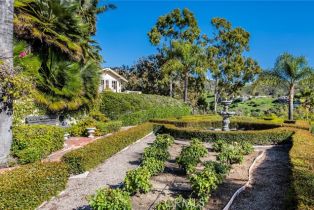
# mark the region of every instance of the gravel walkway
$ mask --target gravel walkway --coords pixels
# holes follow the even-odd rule
[[[111,186],[116,186],[121,184],[125,176],[127,171],[134,168],[138,166],[139,162],[138,161],[145,147],[147,147],[149,143],[153,142],[155,139],[155,135],[151,134],[142,139],[141,141],[137,142],[126,149],[121,151],[115,155],[108,159],[102,164],[90,172],[87,177],[77,178],[70,178],[65,191],[58,196],[39,208],[37,209],[54,210],[60,210],[83,209],[89,209],[87,199],[86,201],[86,196],[93,194],[98,189],[106,185]]]
[[[247,189],[239,195],[231,206],[230,210],[261,210],[259,209],[268,210],[281,210],[286,209],[285,204],[285,197],[288,191],[290,183],[289,176],[291,172],[290,171],[289,158],[288,154],[289,150],[289,145],[285,145],[281,147],[270,148],[266,150],[264,158],[258,160],[253,173],[253,179],[251,183],[251,187]]]

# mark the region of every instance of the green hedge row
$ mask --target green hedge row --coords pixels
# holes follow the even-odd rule
[[[170,116],[175,117],[177,117],[190,114],[190,108],[185,106],[179,107],[181,106],[177,107],[170,107],[164,108],[166,107],[155,108],[139,111],[124,115],[119,118],[123,123],[125,125],[134,125],[149,121],[149,120],[157,118],[165,118]]]
[[[13,128],[13,136],[12,155],[18,158],[19,162],[22,164],[31,163],[46,157],[51,153],[62,148],[64,143],[64,135],[65,131],[62,127],[47,125],[21,125]]]
[[[154,125],[150,123],[146,123],[136,127],[128,129],[128,130],[115,133],[112,135],[96,141],[87,145],[84,147],[70,152],[63,156],[63,160],[69,167],[70,173],[74,174],[78,174],[93,168],[104,161],[111,156],[127,146],[132,143],[148,134],[153,131]]]
[[[292,184],[291,188],[292,196],[292,203],[289,203],[288,209],[309,210],[314,208],[314,160],[313,156],[314,146],[314,136],[310,132],[302,130],[296,130],[295,134],[292,137],[292,141],[293,145],[289,153],[291,165],[292,165]]]
[[[64,163],[35,163],[26,165],[0,175],[0,209],[24,209],[22,210],[34,209],[42,203],[47,200],[56,195],[65,188],[68,178],[68,169]]]
[[[256,131],[252,130],[246,131],[210,131],[194,128],[181,128],[174,125],[168,124],[164,124],[159,132],[164,133],[170,134],[176,138],[185,138],[187,139],[198,138],[204,141],[210,142],[219,140],[223,140],[227,142],[240,141],[245,141],[249,142],[253,144],[271,144],[280,143],[287,140],[292,136],[293,132],[292,130],[283,128],[276,128],[265,130],[260,130]]]
[[[104,114],[112,119],[122,120],[125,125],[138,124],[153,118],[162,118],[166,117],[188,115],[191,113],[191,109],[182,101],[169,97],[156,95],[140,94],[130,94],[120,93],[104,92],[101,96],[100,104],[99,110]]]

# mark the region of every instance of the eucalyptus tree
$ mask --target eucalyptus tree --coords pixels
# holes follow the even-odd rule
[[[12,142],[12,118],[13,110],[12,87],[12,83],[9,81],[14,77],[13,60],[13,0],[1,0],[0,3],[0,67],[0,164],[6,163],[10,150]]]
[[[249,82],[253,80],[254,78],[261,70],[256,61],[251,58],[243,56],[243,53],[249,51],[249,42],[250,34],[244,29],[239,27],[233,28],[231,23],[227,20],[223,18],[212,18],[211,23],[215,30],[214,35],[211,39],[206,39],[209,43],[207,50],[208,57],[208,61],[212,75],[215,80],[215,88],[214,111],[217,112],[217,105],[218,97],[230,97],[235,94]]]
[[[309,67],[306,59],[304,56],[296,57],[288,53],[284,53],[278,57],[276,61],[273,69],[266,71],[262,72],[262,73],[258,79],[258,83],[262,82],[268,85],[284,85],[288,91],[289,97],[289,103],[288,114],[289,120],[293,120],[294,98],[296,86],[300,85],[299,83],[313,75],[313,69]]]
[[[194,16],[192,12],[185,8],[181,11],[180,9],[175,9],[169,13],[165,15],[159,17],[155,25],[148,34],[150,42],[155,46],[159,46],[159,50],[163,53],[167,52],[168,55],[172,50],[173,42],[179,43],[183,46],[184,43],[191,46],[195,44],[199,38],[200,32],[197,21]],[[167,68],[170,66],[176,67],[170,64],[174,62],[173,58],[169,57],[170,61],[166,63],[167,67],[165,67],[170,78],[170,96],[172,96],[172,76],[176,70],[176,68]],[[187,101],[187,89],[184,92],[184,100]],[[186,88],[187,88],[187,82],[188,78],[185,78]],[[186,74],[185,76],[187,77],[190,75]]]

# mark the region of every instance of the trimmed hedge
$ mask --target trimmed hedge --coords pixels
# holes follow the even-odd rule
[[[293,198],[294,204],[289,204],[289,209],[307,210],[314,209],[314,160],[313,156],[314,146],[314,136],[310,132],[302,130],[296,130],[296,131],[292,138],[293,145],[289,153],[291,163],[292,167],[292,186]]]
[[[198,138],[204,141],[211,142],[219,140],[223,140],[227,142],[241,141],[245,141],[249,142],[253,144],[273,144],[280,143],[289,139],[293,133],[293,131],[289,129],[283,128],[276,128],[265,130],[260,130],[256,131],[252,130],[246,131],[211,131],[194,128],[180,128],[173,125],[166,124],[162,126],[160,133],[166,133],[177,138],[185,138],[187,139]]]
[[[112,119],[118,120],[122,120],[124,125],[132,125],[141,123],[149,120],[155,118],[162,118],[175,116],[176,117],[191,114],[191,109],[183,101],[179,100],[169,97],[156,95],[140,94],[129,94],[121,93],[103,92],[101,95],[100,111]]]
[[[154,125],[150,123],[146,123],[136,127],[128,129],[128,130],[115,133],[113,135],[100,139],[99,139],[94,142],[89,144],[84,147],[70,152],[64,155],[62,159],[69,167],[70,173],[74,174],[78,174],[93,168],[104,161],[111,156],[127,146],[132,143],[148,134],[153,131]]]
[[[46,157],[53,152],[58,150],[62,148],[64,143],[64,135],[65,131],[62,127],[47,125],[21,125],[13,128],[13,136],[12,155],[18,158],[20,164],[31,163]]]
[[[68,171],[66,165],[63,163],[36,163],[22,166],[14,170],[6,172],[0,175],[0,209],[34,209],[40,205],[43,202],[47,200],[56,195],[65,188],[68,178]]]

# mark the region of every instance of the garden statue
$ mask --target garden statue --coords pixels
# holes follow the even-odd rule
[[[222,130],[225,131],[230,131],[229,125],[230,123],[230,116],[235,115],[235,112],[232,112],[228,111],[228,108],[232,102],[231,100],[227,101],[229,100],[225,100],[220,102],[224,105],[223,112],[222,110],[219,114],[223,117],[223,123]]]
[[[85,128],[87,129],[88,137],[89,138],[94,138],[94,136],[96,128],[92,127],[94,128]]]

